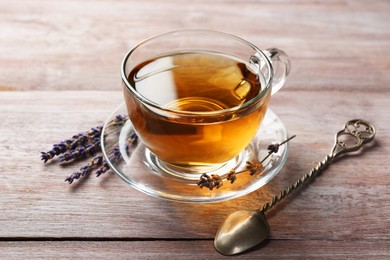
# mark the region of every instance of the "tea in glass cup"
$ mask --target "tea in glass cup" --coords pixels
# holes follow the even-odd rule
[[[213,31],[195,30],[185,30],[167,33],[146,40],[135,47],[125,57],[122,68],[125,102],[130,119],[136,132],[146,147],[156,159],[157,167],[169,172],[188,174],[211,173],[235,158],[248,146],[255,135],[267,110],[271,94],[282,86],[290,66],[287,56],[282,51],[275,49],[263,52],[250,43],[231,35]],[[282,64],[282,69],[276,73],[272,66],[272,60]]]

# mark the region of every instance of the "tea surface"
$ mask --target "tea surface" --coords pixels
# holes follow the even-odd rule
[[[128,77],[130,81],[138,92],[148,99],[166,108],[177,110],[194,111],[208,111],[219,110],[236,106],[242,104],[258,95],[261,86],[259,80],[255,74],[248,70],[245,64],[230,57],[216,54],[206,53],[193,53],[179,53],[146,61],[135,68]]]

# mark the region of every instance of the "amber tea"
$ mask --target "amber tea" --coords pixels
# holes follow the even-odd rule
[[[250,142],[255,135],[266,111],[271,91],[262,92],[264,83],[262,78],[248,65],[248,61],[242,61],[235,57],[216,53],[200,52],[180,52],[147,60],[132,69],[128,76],[128,80],[136,91],[155,105],[155,107],[137,102],[129,90],[125,88],[125,96],[128,112],[135,129],[145,145],[164,162],[177,166],[200,166],[218,164],[228,161],[238,155]],[[265,96],[252,102],[247,102],[259,95]],[[156,106],[165,109],[167,113],[161,112]]]

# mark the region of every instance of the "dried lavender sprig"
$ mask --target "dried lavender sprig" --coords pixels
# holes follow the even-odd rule
[[[237,172],[233,169],[223,178],[216,174],[209,175],[205,173],[201,175],[199,180],[196,184],[201,188],[206,187],[212,190],[215,188],[220,188],[223,184],[224,179],[228,180],[232,185],[236,179],[238,174],[248,172],[252,175],[257,174],[261,168],[262,170],[262,163],[272,154],[278,152],[280,146],[286,143],[297,136],[295,134],[284,141],[280,143],[272,144],[267,147],[268,155],[259,162],[255,162],[247,161],[246,169],[241,171]]]
[[[92,170],[102,163],[103,159],[103,157],[102,155],[98,155],[94,157],[89,164],[84,166],[79,169],[79,171],[72,173],[69,177],[65,179],[65,182],[67,182],[70,184],[72,184],[74,180],[80,179],[79,178],[87,175],[92,172]]]
[[[108,153],[110,162],[114,162],[119,160],[123,157],[122,156],[121,152],[118,146],[116,146]],[[127,140],[125,148],[125,149],[127,153],[131,145],[136,145],[138,141],[138,136],[134,131]],[[98,177],[106,172],[111,169],[110,168],[107,161],[105,160],[104,159],[102,165],[95,173],[97,178]]]
[[[45,163],[53,158],[62,154],[68,152],[72,153],[72,150],[75,150],[79,146],[86,146],[90,140],[92,140],[96,138],[100,138],[103,126],[98,126],[86,132],[75,135],[70,139],[65,140],[53,145],[53,147],[50,151],[46,152],[41,152],[41,159]],[[109,126],[118,126],[124,124],[128,118],[128,116],[121,115],[117,115],[115,119],[108,123]],[[69,155],[65,156],[70,159]]]
[[[211,190],[213,190],[213,188],[217,188],[217,189],[223,186],[223,181],[224,179],[228,180],[232,184],[236,181],[237,177],[238,174],[243,173],[249,172],[251,176],[258,172],[262,165],[260,163],[256,163],[248,161],[245,163],[247,164],[245,170],[240,171],[236,172],[233,168],[228,173],[225,178],[222,177],[216,174],[212,174],[211,176],[205,173],[201,175],[200,179],[197,184],[200,188],[206,187],[210,189]]]
[[[64,180],[70,184],[71,184],[76,180],[77,180],[82,177],[89,174],[95,169],[99,167],[96,172],[96,176],[98,177],[108,171],[110,168],[107,162],[103,157],[102,155],[96,155],[89,164],[84,166],[79,169],[79,171],[72,173],[69,177]],[[109,156],[110,161],[116,161],[120,159],[122,157],[120,151],[119,147],[114,147],[114,149],[108,153],[110,154],[110,158]],[[128,141],[128,143],[136,144],[133,140],[137,138],[137,136],[132,134]]]
[[[75,135],[70,139],[68,139],[57,144],[54,144],[52,150],[51,150],[47,152],[41,152],[41,158],[44,162],[45,163],[49,160],[55,158],[53,157],[58,156],[65,153],[74,153],[78,148],[82,147],[86,148],[86,146],[89,142],[92,138],[92,140],[97,139],[95,138],[100,139],[101,132],[102,130],[102,126],[98,126],[84,133],[80,133],[76,135]],[[66,158],[70,158],[69,155],[65,155]]]
[[[73,173],[67,178],[64,180],[70,184],[76,180],[86,175],[90,174],[93,170],[97,168],[96,172],[96,176],[98,177],[108,171],[110,168],[107,161],[103,157],[102,155],[97,155],[89,164],[80,168],[79,171]],[[118,146],[116,146],[108,153],[109,157],[109,160],[113,162],[119,160],[122,156],[120,150]],[[126,153],[131,145],[136,145],[138,140],[137,134],[135,132],[131,134],[126,143]],[[115,120],[113,120],[110,126],[117,126],[126,122],[127,118],[122,116],[117,116]],[[70,154],[70,160],[75,156],[83,156],[85,151],[75,151],[75,154]],[[98,139],[94,139],[93,142],[100,147],[100,138]],[[87,147],[88,149],[88,145],[93,145],[88,143]],[[79,146],[79,150],[81,149]]]
[[[109,160],[112,162],[118,161],[122,156],[120,151],[119,147],[115,146],[109,153]],[[107,161],[105,160],[103,160],[102,166],[99,167],[95,173],[96,175],[96,177],[98,177],[103,174],[107,172],[110,168]]]
[[[86,144],[85,146],[81,145],[70,151],[65,153],[59,157],[60,162],[77,160],[85,157],[88,155],[93,155],[98,151],[100,150],[101,142],[100,143],[100,138],[94,138],[91,143]]]

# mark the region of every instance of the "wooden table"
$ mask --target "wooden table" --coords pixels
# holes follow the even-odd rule
[[[311,184],[289,198],[268,214],[271,236],[268,242],[236,258],[300,259],[304,258],[365,259],[390,259],[390,253],[390,119],[389,115],[390,81],[390,1],[371,1],[208,1],[204,0],[132,1],[44,1],[0,0],[0,258],[105,258],[212,259],[224,258],[213,248],[213,239],[219,225],[227,215],[237,210],[257,208],[309,170],[331,150],[334,135],[346,121],[355,118],[367,119],[377,127],[376,144],[362,154],[338,161]],[[248,40],[262,48],[278,47],[290,54],[292,70],[285,88],[274,96],[270,106],[284,122],[290,133],[299,135],[291,144],[288,160],[282,171],[266,186],[242,198],[213,204],[196,205],[171,202],[150,197],[130,187],[110,172],[96,179],[93,175],[68,186],[63,180],[82,164],[61,165],[57,162],[44,164],[40,160],[40,151],[49,150],[54,143],[102,123],[122,101],[119,67],[123,56],[134,43],[152,35],[181,28],[204,28],[228,32]]]

